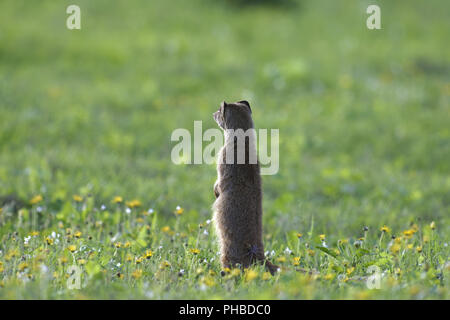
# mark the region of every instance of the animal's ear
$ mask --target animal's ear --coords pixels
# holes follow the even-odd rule
[[[250,105],[248,101],[244,100],[237,102],[245,105],[249,108],[251,114],[252,111],[250,107]]]
[[[228,105],[224,100],[221,104],[220,109],[221,112],[224,117],[225,115],[225,110]]]

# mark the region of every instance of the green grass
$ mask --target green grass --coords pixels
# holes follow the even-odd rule
[[[119,2],[79,0],[83,29],[72,32],[65,27],[67,1],[41,1],[33,5],[27,1],[7,0],[0,3],[0,234],[0,298],[145,298],[164,299],[241,298],[322,299],[339,298],[412,299],[449,298],[450,140],[450,77],[448,1],[290,1],[245,5],[237,1],[192,0]],[[203,120],[203,129],[216,127],[211,116],[222,100],[231,101],[249,99],[257,128],[280,128],[280,169],[277,175],[263,177],[265,251],[274,252],[272,259],[284,267],[280,275],[267,279],[259,266],[244,275],[220,275],[217,247],[210,220],[216,174],[214,165],[174,165],[170,159],[172,131],[177,128],[193,129],[193,120]],[[367,5],[375,3],[381,6],[382,30],[369,31],[365,25]],[[71,264],[82,267],[84,289],[68,290],[66,275]],[[383,273],[380,290],[368,290],[362,277],[367,277],[369,265],[378,265]],[[125,203],[110,203],[116,195],[125,200],[139,199],[142,204],[127,215]],[[301,268],[315,271],[312,276],[295,271],[296,257]],[[320,234],[325,234],[328,250],[321,249]],[[59,235],[59,243],[45,240],[54,232]],[[44,200],[31,206],[30,200],[40,194]],[[185,210],[179,217],[173,213],[177,204]],[[154,255],[136,263],[150,249]],[[392,230],[381,237],[384,224]],[[39,233],[23,243],[34,230]],[[402,232],[415,230],[410,237]],[[153,207],[153,214],[143,214]]]

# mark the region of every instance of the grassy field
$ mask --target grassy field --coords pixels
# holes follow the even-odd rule
[[[448,1],[217,1],[209,0],[135,1],[77,0],[81,10],[81,30],[66,29],[66,7],[75,1],[31,1],[2,0],[0,10],[0,298],[80,299],[84,298],[219,299],[449,299],[450,141],[450,57]],[[211,116],[222,100],[232,101],[249,99],[256,127],[280,129],[280,169],[277,175],[263,177],[265,251],[284,270],[273,278],[258,266],[242,272],[238,269],[221,272],[212,224],[213,184],[216,178],[215,165],[174,165],[171,160],[171,132],[177,128],[193,129],[193,120],[202,120],[204,129],[217,127]],[[381,8],[382,30],[366,29],[367,5],[377,3]],[[373,264],[381,271],[380,289],[369,289],[365,281]],[[74,265],[80,267],[81,289],[71,289],[67,284]],[[312,271],[310,275],[297,272],[296,267]]]

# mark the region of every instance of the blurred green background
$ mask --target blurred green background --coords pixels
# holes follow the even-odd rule
[[[174,165],[171,161],[171,132],[177,128],[193,129],[193,120],[202,120],[204,129],[216,127],[211,116],[221,101],[250,100],[257,128],[280,128],[280,169],[277,175],[264,177],[264,228],[272,230],[274,243],[283,243],[283,232],[309,230],[312,218],[318,231],[337,237],[360,234],[361,226],[407,228],[412,222],[436,220],[443,235],[448,234],[450,177],[450,112],[449,1],[214,1],[210,0],[172,1],[4,1],[0,2],[0,196],[12,195],[27,201],[34,195],[41,194],[58,208],[58,199],[69,199],[74,194],[95,194],[98,204],[109,202],[114,195],[140,199],[146,207],[153,207],[169,217],[177,204],[187,209],[186,220],[197,222],[209,218],[214,197],[212,187],[216,177],[215,165]],[[81,6],[81,30],[67,30],[65,9],[70,3]],[[381,30],[368,30],[366,9],[371,3],[381,6]]]

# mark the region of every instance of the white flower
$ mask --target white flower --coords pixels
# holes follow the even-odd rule
[[[150,208],[147,212],[150,214],[152,214],[154,211],[154,209]]]
[[[43,211],[43,208],[40,206],[39,205],[36,209],[37,212],[39,213]]]
[[[206,224],[210,224],[211,222],[211,220],[209,218],[206,222]]]
[[[208,235],[209,234],[207,230],[204,230],[203,234],[206,235]]]
[[[24,239],[24,243],[26,246],[31,238],[31,236],[27,236],[29,237],[25,237]]]
[[[105,205],[101,205],[101,210],[103,210],[103,212],[106,208],[106,206]]]
[[[20,280],[24,283],[26,283],[31,280],[26,276],[24,272],[20,272],[17,277]]]
[[[40,266],[40,271],[43,275],[44,274],[48,272],[48,267],[46,265],[42,264]]]
[[[126,209],[126,213],[129,214],[131,213],[131,209],[127,207]]]
[[[283,251],[287,254],[291,254],[292,253],[292,249],[291,251],[287,246],[286,249]]]

